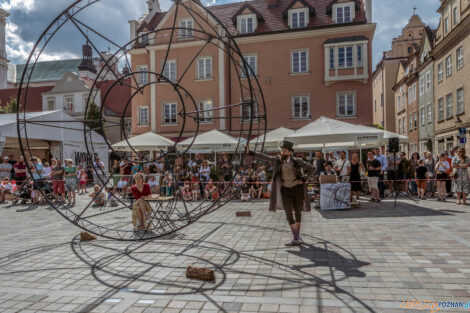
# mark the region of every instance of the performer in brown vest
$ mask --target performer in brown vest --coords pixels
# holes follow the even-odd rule
[[[270,200],[269,210],[274,211],[277,209],[284,209],[286,217],[293,235],[293,239],[285,245],[287,246],[299,245],[304,243],[300,236],[301,220],[302,211],[310,211],[310,202],[307,193],[307,187],[304,183],[306,180],[303,170],[307,170],[309,175],[313,173],[315,169],[312,165],[299,158],[293,157],[293,143],[288,141],[283,141],[280,147],[280,154],[276,156],[271,156],[261,153],[250,151],[248,146],[246,146],[246,152],[251,156],[262,161],[275,163],[274,164],[272,190]]]

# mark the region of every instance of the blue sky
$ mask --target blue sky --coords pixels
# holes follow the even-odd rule
[[[38,37],[52,20],[73,1],[69,0],[0,0],[0,7],[9,11],[11,15],[8,19],[7,30],[7,53],[12,63],[20,64],[25,62]],[[404,1],[388,0],[373,0],[373,20],[377,25],[373,43],[373,67],[381,59],[382,51],[390,49],[391,40],[400,34],[401,29],[406,25],[413,12],[413,7],[417,7],[416,12],[428,26],[436,28],[440,17],[436,11],[440,4],[440,0],[408,0]],[[129,27],[127,21],[138,18],[146,9],[146,0],[103,0],[88,8],[79,18],[86,21],[116,42],[123,43],[129,40]],[[56,38],[52,41],[41,56],[42,60],[51,60],[72,58],[80,56],[81,45],[84,40],[80,32],[69,26],[59,31]],[[170,5],[170,0],[163,0],[160,2],[163,10],[167,9]],[[205,0],[210,4],[228,2],[227,0]],[[106,50],[111,45],[101,42],[100,50]],[[99,42],[98,38],[94,38]]]

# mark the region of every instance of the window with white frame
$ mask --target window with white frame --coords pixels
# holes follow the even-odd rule
[[[449,31],[449,24],[448,17],[445,17],[444,22],[444,29],[446,35]]]
[[[464,92],[463,88],[459,88],[456,93],[457,97],[456,108],[457,106],[457,114],[465,113],[464,112]]]
[[[401,134],[402,130],[402,123],[400,118],[398,121],[398,133]]]
[[[292,73],[304,73],[308,72],[308,51],[294,51],[292,52],[291,53],[291,69]]]
[[[413,114],[409,114],[409,131],[411,132],[413,129]]]
[[[251,101],[243,101],[243,103],[241,107],[241,110],[242,122],[247,122],[251,120],[257,120],[258,111],[258,107],[256,99],[254,102],[253,100],[253,105],[254,111],[252,115],[251,108]]]
[[[405,134],[407,130],[406,129],[406,115],[405,115],[402,120],[402,125],[403,131]]]
[[[146,106],[142,106],[144,107],[138,107],[138,125],[140,126],[144,126],[149,124],[149,108]]]
[[[138,66],[138,73],[139,71],[138,77],[139,85],[144,85],[148,83],[148,66],[146,65],[142,65]]]
[[[212,58],[210,57],[203,57],[198,59],[198,79],[205,79],[212,78]]]
[[[183,19],[179,21],[179,26],[180,28],[178,34],[180,39],[181,38],[191,38],[193,35],[193,20],[191,19]]]
[[[398,103],[398,108],[400,111],[401,105],[401,95],[398,95],[397,99]]]
[[[241,15],[237,17],[238,21],[238,30],[240,34],[243,34],[252,33],[255,31],[255,27],[256,15],[254,14],[251,14],[247,15]]]
[[[412,86],[408,87],[408,104],[411,104],[413,97],[412,91],[412,87],[410,87]]]
[[[417,83],[414,83],[412,87],[413,87],[413,101],[416,101],[417,93]]]
[[[459,69],[463,67],[463,45],[456,50],[456,63],[457,69]]]
[[[132,133],[132,120],[130,119],[126,119],[125,122],[126,126],[124,127],[126,127],[126,131],[128,135],[131,135]]]
[[[164,103],[163,106],[163,124],[168,125],[175,124],[177,123],[177,119],[176,117],[177,113],[176,112],[177,108],[177,104],[175,103]]]
[[[438,65],[438,71],[437,69],[438,75],[438,81],[439,83],[442,82],[443,78],[443,64],[441,61]]]
[[[256,55],[252,55],[250,56],[244,56],[244,59],[246,63],[246,69],[245,67],[245,63],[241,61],[241,65],[242,77],[253,77],[257,75],[257,59]],[[246,70],[248,70],[248,73],[246,73]]]
[[[459,8],[455,7],[453,9],[453,15],[452,22],[454,26],[458,23],[459,19],[458,14],[458,9]]]
[[[432,123],[432,106],[430,102],[428,105],[427,103],[427,121],[428,125],[430,123]]]
[[[340,117],[352,117],[356,115],[355,98],[355,94],[354,92],[351,92],[347,93],[338,93],[337,96],[337,116]]]
[[[303,96],[293,96],[292,99],[292,117],[296,119],[302,119],[309,118],[310,114],[309,101],[309,97],[305,95]]]
[[[432,81],[431,71],[428,71],[426,74],[426,91],[429,91],[431,89],[431,85]]]
[[[453,98],[451,93],[446,95],[446,118],[451,118],[453,115]]]
[[[142,35],[141,34],[140,41],[142,43],[147,44],[149,40],[148,34],[147,33]]]
[[[438,99],[438,121],[440,121],[444,120],[444,103],[443,98],[439,98],[441,99]]]
[[[362,67],[363,66],[362,55],[362,47],[363,46],[360,45],[356,46],[357,52],[356,50],[357,61],[357,65],[358,67]]]
[[[74,96],[64,96],[64,110],[68,111],[72,111],[74,108]]]
[[[55,102],[56,104],[55,98],[48,98],[47,101],[47,110],[50,111],[54,111],[55,109]]]
[[[289,10],[290,23],[289,24],[291,29],[302,28],[303,28],[307,26],[308,22],[308,8],[302,8],[300,9],[295,9]]]
[[[416,111],[413,115],[414,121],[414,129],[417,129],[417,125],[418,127],[417,122],[417,114]]]
[[[176,60],[170,60],[172,61],[167,61],[165,65],[163,67],[163,76],[167,78],[169,80],[173,82],[177,80],[177,64]]]
[[[423,76],[424,77],[420,77],[419,82],[420,91],[420,95],[423,95],[425,91],[425,77]]]
[[[329,69],[331,70],[335,69],[335,48],[329,48],[329,63],[330,61]]]
[[[203,123],[209,123],[213,121],[213,113],[212,108],[213,110],[213,104],[212,100],[200,100],[198,104],[198,109],[200,110],[199,117],[199,121]]]
[[[336,9],[336,23],[348,23],[352,22],[351,6],[349,5],[346,5],[342,6],[337,6]]]
[[[420,125],[425,125],[426,117],[425,111],[425,107],[424,106],[420,108]]]
[[[447,77],[451,76],[452,72],[452,60],[451,56],[448,56],[446,59],[446,77]]]
[[[348,46],[346,47],[339,47],[338,50],[338,66],[340,69],[351,68],[353,67],[353,48],[352,46]]]

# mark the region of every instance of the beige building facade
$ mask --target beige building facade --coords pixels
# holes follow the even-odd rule
[[[436,44],[430,55],[434,58],[434,74],[435,132],[435,145],[439,153],[458,145],[470,148],[470,143],[460,144],[459,128],[470,129],[470,66],[468,62],[470,58],[470,0],[443,0],[438,11],[441,15],[440,23],[436,35]]]

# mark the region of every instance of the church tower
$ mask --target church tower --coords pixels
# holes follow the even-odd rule
[[[6,19],[10,14],[6,11],[0,8],[0,89],[7,89],[8,67],[8,62],[6,51],[6,30],[5,32],[6,24]]]

